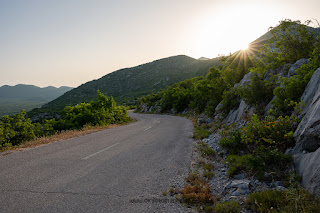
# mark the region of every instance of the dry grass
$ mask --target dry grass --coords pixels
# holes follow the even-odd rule
[[[209,205],[214,203],[214,199],[211,193],[210,188],[208,184],[205,180],[201,179],[199,175],[191,174],[188,175],[190,176],[186,178],[187,183],[183,189],[181,191],[182,196],[182,200],[186,203],[190,205],[203,204],[209,204]]]
[[[85,135],[104,130],[121,126],[125,125],[127,124],[111,124],[113,125],[99,126],[86,126],[84,127],[80,130],[66,130],[51,136],[47,136],[39,138],[37,138],[34,140],[23,143],[19,145],[10,147],[6,147],[1,150],[0,149],[1,155],[7,155],[14,151],[22,151],[29,148],[32,148],[51,143],[69,139]]]

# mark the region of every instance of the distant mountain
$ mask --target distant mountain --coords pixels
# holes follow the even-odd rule
[[[158,92],[159,90],[178,82],[191,78],[207,75],[209,68],[219,64],[219,59],[199,60],[183,55],[179,55],[158,60],[131,68],[127,68],[116,71],[106,75],[99,79],[88,82],[68,92],[56,99],[43,106],[42,111],[46,108],[55,109],[60,108],[61,110],[64,106],[73,105],[83,102],[89,102],[96,99],[97,90],[99,90],[103,93],[114,97],[117,102],[122,103],[129,103],[142,96],[154,92]]]
[[[11,115],[19,112],[23,109],[27,110],[27,111],[37,107],[41,107],[44,104],[60,96],[66,92],[72,89],[71,87],[67,87],[65,86],[58,88],[50,86],[48,87],[42,88],[32,85],[19,84],[15,86],[10,86],[6,85],[0,87],[0,116],[7,115],[5,114]]]
[[[29,85],[19,84],[15,86],[11,86],[5,85],[1,87],[0,88],[0,98],[2,99],[15,100],[28,100],[45,101],[49,101],[54,99],[58,97],[68,91],[72,89],[71,87],[65,87],[65,86],[58,88],[51,86],[43,88],[38,87],[33,85]]]

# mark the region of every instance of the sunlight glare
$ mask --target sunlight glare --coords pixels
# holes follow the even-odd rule
[[[227,55],[240,50],[247,51],[251,48],[248,44],[267,32],[270,20],[262,17],[269,17],[268,12],[265,8],[265,4],[262,11],[262,6],[258,3],[248,5],[230,4],[227,8],[216,13],[209,13],[202,15],[196,23],[198,24],[192,29],[191,37],[192,45],[192,51],[191,55],[195,56],[195,58],[203,57],[213,58],[219,55]],[[252,18],[254,17],[260,17],[258,18]]]
[[[241,50],[244,51],[246,51],[249,47],[249,45],[245,43],[246,44],[242,44]]]

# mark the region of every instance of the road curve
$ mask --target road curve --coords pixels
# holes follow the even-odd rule
[[[0,157],[0,212],[175,212],[180,204],[176,203],[169,203],[175,200],[165,200],[161,193],[169,189],[176,178],[186,174],[190,159],[192,148],[192,142],[189,138],[192,134],[192,123],[186,118],[163,115],[134,114],[130,112],[130,116],[135,118],[139,121],[123,126],[105,130],[87,135],[34,148]]]

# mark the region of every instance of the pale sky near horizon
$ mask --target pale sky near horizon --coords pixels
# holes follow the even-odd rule
[[[211,58],[237,51],[268,31],[269,26],[276,26],[280,20],[288,19],[305,21],[309,19],[316,19],[320,21],[320,0],[170,0],[42,0],[0,0],[0,85],[32,84],[40,87],[49,86],[69,86],[76,87],[88,81],[99,78],[109,73],[122,68],[131,67],[158,59],[176,55],[187,55],[194,58],[206,57]]]

